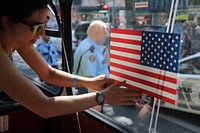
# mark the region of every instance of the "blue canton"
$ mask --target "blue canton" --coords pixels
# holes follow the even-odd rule
[[[141,64],[144,65],[156,68],[163,70],[165,70],[177,73],[178,69],[179,50],[180,42],[180,34],[167,33],[153,32],[143,31],[142,36],[142,40],[141,53],[140,58],[141,56]]]

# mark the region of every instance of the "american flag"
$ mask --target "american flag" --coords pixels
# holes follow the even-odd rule
[[[118,29],[113,28],[111,31],[110,57],[110,76],[116,80],[121,81],[126,80],[126,87],[131,88],[135,88],[139,89],[144,93],[162,100],[169,103],[174,104],[176,103],[177,95],[177,78],[178,66],[179,52],[180,34],[166,33],[153,32],[145,31],[134,30]]]

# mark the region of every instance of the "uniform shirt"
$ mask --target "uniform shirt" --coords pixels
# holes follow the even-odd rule
[[[39,43],[36,47],[39,52],[48,63],[50,65],[54,67],[58,66],[57,65],[57,59],[58,53],[56,49],[55,48],[54,44],[49,41],[47,42],[46,42],[43,41]]]
[[[106,62],[103,54],[103,50],[100,45],[96,44],[91,38],[88,37],[82,41],[77,48],[74,54],[74,70],[75,74],[83,76],[92,76],[94,77],[99,75],[104,74],[108,77],[109,77],[109,73],[108,66]],[[78,66],[79,68],[78,72],[77,73]]]

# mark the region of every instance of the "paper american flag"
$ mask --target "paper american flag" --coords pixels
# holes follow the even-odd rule
[[[144,93],[162,100],[171,104],[175,104],[177,99],[177,80],[178,64],[179,54],[180,34],[166,33],[154,32],[134,30],[118,29],[112,28],[111,31],[110,56],[110,77],[116,79],[114,80],[121,81],[126,80],[126,87],[140,89]]]

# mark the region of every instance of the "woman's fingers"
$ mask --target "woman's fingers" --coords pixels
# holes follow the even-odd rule
[[[142,94],[140,90],[124,88],[120,88],[120,86],[126,85],[125,84],[124,80],[123,82],[120,82],[116,84],[110,86],[104,90],[105,98],[105,99],[108,104],[117,105],[132,105],[134,104],[141,99]]]

